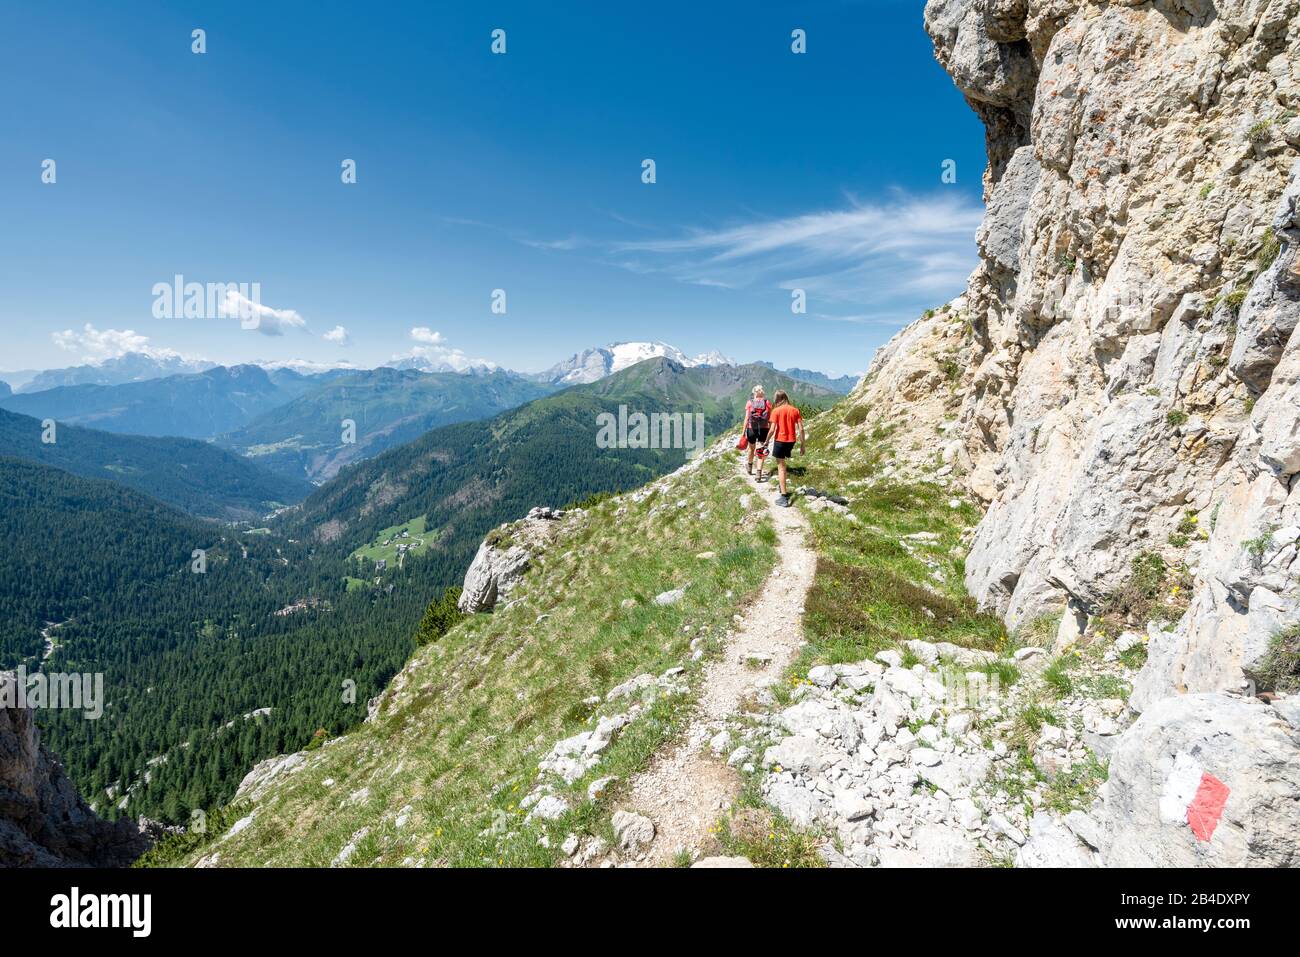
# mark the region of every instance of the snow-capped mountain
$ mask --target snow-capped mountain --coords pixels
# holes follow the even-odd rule
[[[535,376],[538,380],[556,384],[570,385],[594,382],[644,360],[659,357],[666,357],[686,367],[724,365],[735,365],[733,361],[716,350],[691,357],[672,345],[658,341],[648,342],[623,342],[587,349]]]
[[[458,354],[433,356],[417,354],[394,359],[384,366],[401,370],[412,370],[429,373],[455,373],[475,375],[487,374],[501,369],[497,364],[486,360],[468,358]]]
[[[286,369],[308,377],[336,370],[364,370],[364,368],[346,360],[340,360],[329,362],[301,359],[287,359],[283,360],[254,360],[248,363],[241,364],[254,365],[268,371]]]
[[[171,375],[200,373],[216,367],[216,363],[205,360],[188,358],[177,354],[129,352],[119,356],[77,366],[42,371],[16,390],[21,393],[38,392],[62,386],[81,385],[117,385],[166,377]]]

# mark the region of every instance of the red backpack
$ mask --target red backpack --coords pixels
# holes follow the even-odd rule
[[[757,432],[765,431],[769,428],[770,420],[771,404],[764,398],[759,405],[751,400],[750,405],[749,427]]]

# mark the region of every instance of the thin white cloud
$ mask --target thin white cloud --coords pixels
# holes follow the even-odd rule
[[[548,250],[570,251],[586,246],[586,241],[576,236],[571,236],[566,238],[557,240],[539,240],[527,238],[518,238],[518,241],[533,248]]]
[[[87,322],[81,330],[68,329],[51,334],[54,344],[65,351],[77,353],[84,362],[97,363],[120,357],[129,353],[137,353],[160,359],[172,358],[179,359],[189,358],[170,348],[151,346],[149,337],[131,330],[99,329]]]
[[[292,309],[276,309],[250,299],[235,289],[227,289],[223,310],[223,315],[239,318],[244,328],[253,329],[267,336],[282,336],[286,328],[306,328],[306,321],[299,313]]]
[[[891,202],[867,203],[851,198],[849,207],[758,221],[709,230],[690,230],[676,237],[621,242],[612,246],[621,266],[639,271],[659,271],[683,282],[737,288],[765,284],[787,289],[802,288],[811,296],[839,303],[874,304],[932,300],[957,293],[979,260],[973,237],[984,212],[978,203],[959,193],[919,197],[896,193]]]
[[[350,344],[350,335],[347,329],[341,325],[336,326],[322,335],[325,340],[341,346],[346,346]]]

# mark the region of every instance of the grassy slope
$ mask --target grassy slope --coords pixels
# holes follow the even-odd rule
[[[252,824],[217,844],[187,852],[186,862],[217,849],[221,865],[327,866],[346,844],[357,841],[348,865],[399,865],[406,859],[457,866],[551,864],[559,853],[537,844],[541,833],[549,833],[553,849],[569,831],[603,832],[616,788],[594,804],[581,799],[591,778],[614,773],[624,780],[682,725],[691,695],[662,697],[616,738],[598,768],[572,785],[572,811],[554,823],[524,825],[518,803],[534,782],[538,762],[555,741],[584,729],[612,707],[583,704],[633,676],[684,664],[693,685],[703,664],[688,660],[692,636],[720,637],[728,627],[736,602],[762,584],[774,559],[771,524],[743,514],[738,497],[745,490],[725,458],[668,478],[667,488],[638,503],[628,496],[612,499],[565,523],[565,530],[525,578],[509,607],[463,621],[438,642],[420,649],[387,693],[381,717],[327,744],[258,802]],[[661,591],[690,584],[682,602],[667,607],[650,602]],[[395,817],[409,805],[409,821],[399,830]],[[174,862],[164,847],[154,863]]]
[[[859,661],[913,638],[992,650],[1006,650],[1008,637],[999,618],[979,612],[964,587],[964,536],[980,518],[979,510],[965,498],[931,482],[875,481],[877,467],[892,456],[889,436],[881,430],[858,429],[848,449],[833,449],[835,429],[854,408],[845,403],[811,420],[807,458],[799,461],[795,482],[847,497],[856,522],[833,511],[809,512],[819,558],[816,578],[807,606],[805,629],[808,642],[795,669],[801,674],[815,664]],[[933,535],[933,539],[907,539],[917,533]]]

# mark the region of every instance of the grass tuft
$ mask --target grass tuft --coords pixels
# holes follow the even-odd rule
[[[1257,684],[1261,690],[1292,694],[1300,692],[1300,625],[1294,625],[1273,635],[1267,652],[1255,673]]]

